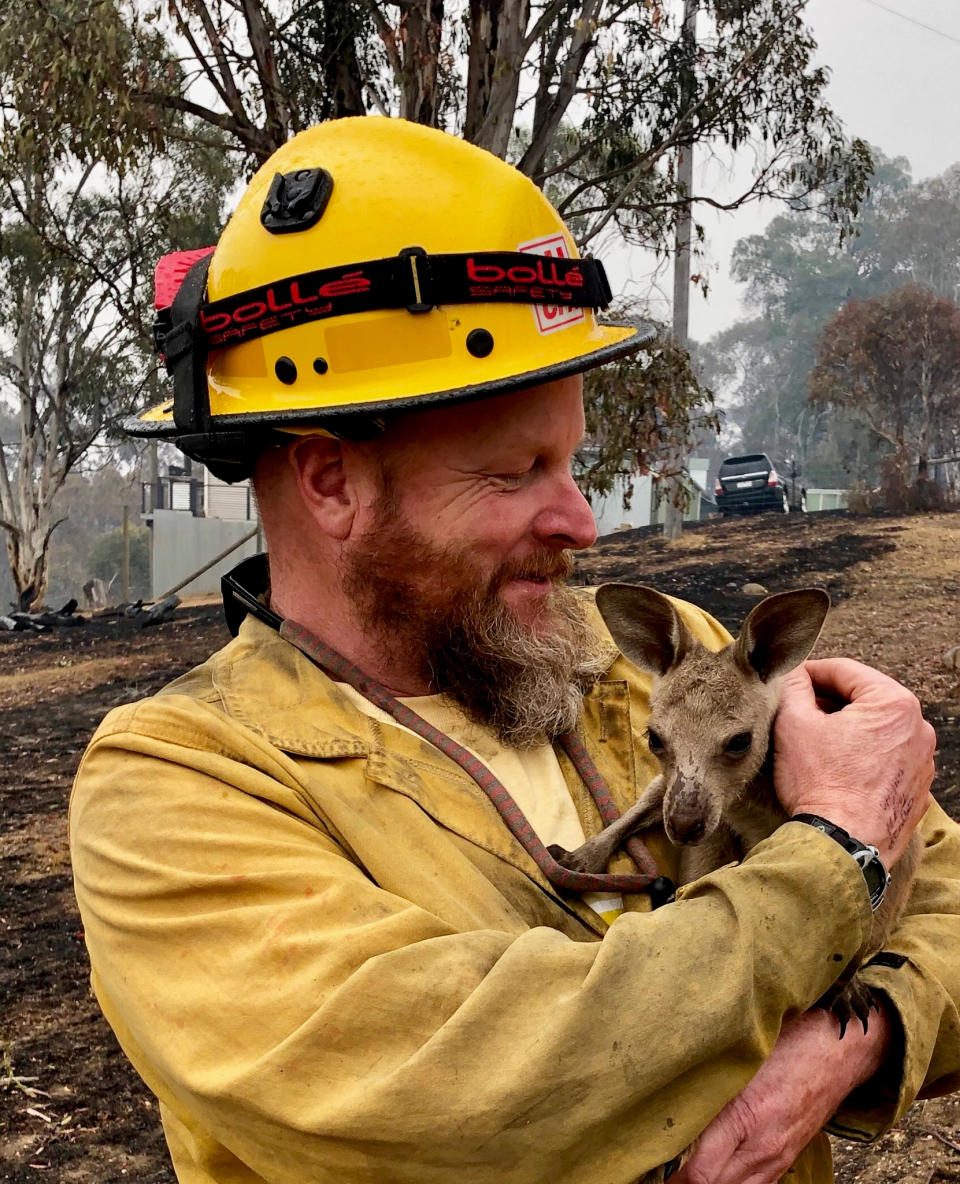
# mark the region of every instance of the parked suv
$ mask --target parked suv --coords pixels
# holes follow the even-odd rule
[[[806,509],[806,491],[793,479],[793,497],[788,482],[778,474],[770,458],[765,453],[729,457],[722,462],[715,485],[715,501],[718,509],[724,516],[771,510],[787,514],[792,508],[802,511]]]

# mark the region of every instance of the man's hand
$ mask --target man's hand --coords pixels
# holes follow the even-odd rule
[[[682,1169],[670,1178],[671,1184],[776,1184],[853,1089],[870,1078],[880,1066],[890,1044],[892,1022],[881,1004],[880,1012],[872,1012],[867,1034],[854,1024],[841,1042],[835,1018],[818,1008],[801,1016],[785,1026],[769,1058],[741,1094],[725,1106],[702,1134],[692,1155]]]
[[[918,699],[893,679],[853,660],[839,658],[809,661],[786,677],[774,731],[775,751],[774,779],[778,796],[788,814],[815,813],[839,825],[859,841],[875,845],[888,869],[901,855],[929,803],[936,738],[933,728],[923,719]],[[840,710],[826,712],[818,703],[818,699],[844,704]]]

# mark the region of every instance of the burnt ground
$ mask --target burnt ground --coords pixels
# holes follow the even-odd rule
[[[218,605],[182,607],[172,623],[142,631],[129,620],[111,618],[40,636],[0,633],[0,739],[6,758],[0,771],[0,1063],[0,1179],[11,1184],[40,1181],[60,1184],[174,1184],[155,1105],[124,1059],[92,1000],[80,923],[71,890],[66,834],[68,790],[85,742],[107,708],[152,692],[227,640]],[[688,530],[677,543],[666,543],[651,531],[625,531],[603,540],[579,561],[576,579],[589,584],[615,580],[648,584],[703,605],[735,632],[755,599],[740,591],[747,581],[759,582],[771,592],[810,584],[827,588],[834,603],[817,653],[856,656],[899,678],[919,696],[940,737],[936,797],[960,820],[960,670],[945,666],[941,655],[960,642],[960,514],[900,518],[856,518],[840,513],[710,522]],[[917,1104],[899,1127],[869,1148],[837,1142],[838,1177],[843,1184],[960,1184],[960,1095]]]

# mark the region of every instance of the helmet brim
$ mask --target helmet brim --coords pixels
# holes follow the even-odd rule
[[[601,326],[608,341],[598,348],[546,366],[467,386],[366,403],[335,407],[271,410],[211,416],[210,430],[253,435],[255,429],[269,428],[282,431],[283,427],[336,426],[338,419],[355,421],[359,413],[371,417],[404,410],[426,409],[435,405],[473,401],[513,392],[582,373],[627,356],[652,342],[658,335],[657,325],[647,322],[625,323],[604,322]],[[139,438],[175,440],[181,433],[173,418],[173,400],[166,401],[124,421],[123,427],[128,434]]]

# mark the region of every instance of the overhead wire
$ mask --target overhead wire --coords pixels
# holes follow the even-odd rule
[[[956,44],[960,44],[960,36],[955,36],[941,29],[935,27],[879,2],[879,0],[863,0],[864,3],[888,13]]]

